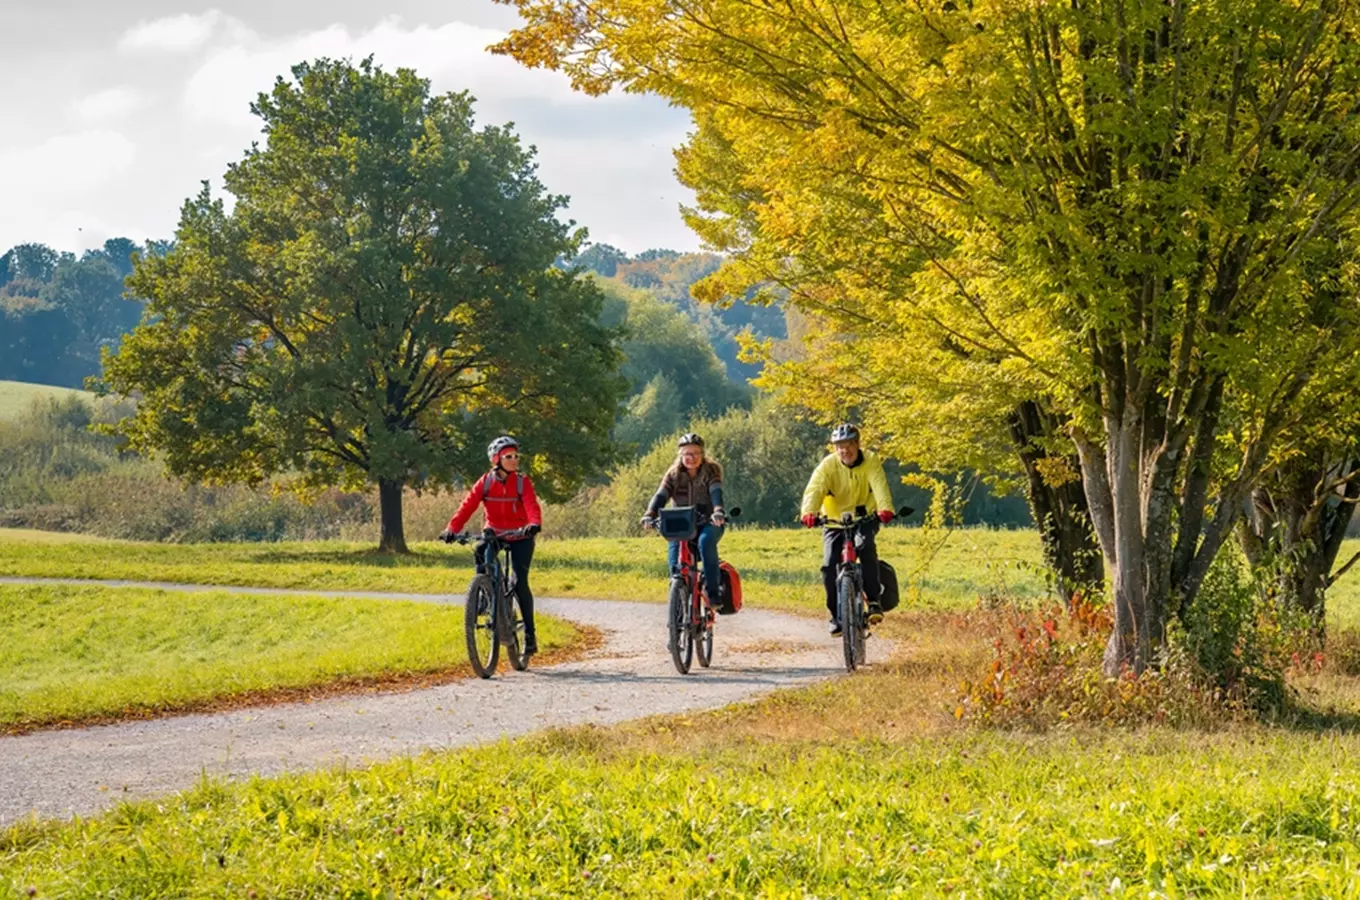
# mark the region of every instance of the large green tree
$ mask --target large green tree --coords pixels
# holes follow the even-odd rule
[[[530,469],[547,497],[563,495],[610,457],[609,430],[624,389],[614,331],[600,325],[601,296],[594,284],[552,264],[575,251],[581,237],[555,217],[565,198],[548,194],[536,177],[533,158],[508,128],[475,127],[470,95],[434,95],[414,71],[324,60],[299,65],[253,105],[267,138],[229,168],[223,182],[235,201],[230,211],[205,189],[185,204],[173,249],[161,258],[140,258],[128,284],[148,302],[148,317],[105,362],[105,387],[140,397],[136,413],[119,426],[136,449],[159,452],[173,472],[195,480],[256,482],[280,470],[302,472],[305,484],[378,485],[382,549],[403,552],[402,488],[445,485],[474,477],[485,465],[484,446],[495,433],[514,432],[532,453]]]
[[[920,4],[858,0],[693,0],[509,0],[528,22],[501,47],[529,64],[564,68],[582,89],[655,91],[695,112],[696,132],[680,168],[701,203],[691,220],[712,245],[732,252],[735,283],[782,268],[789,283],[812,281],[957,349],[968,366],[1017,400],[1043,403],[1080,459],[1084,491],[1112,581],[1115,621],[1106,656],[1107,672],[1150,662],[1170,616],[1194,599],[1211,564],[1309,398],[1349,388],[1356,338],[1334,306],[1354,303],[1354,290],[1316,290],[1305,275],[1353,225],[1360,194],[1360,8],[1330,0],[1131,2],[1000,0]]]

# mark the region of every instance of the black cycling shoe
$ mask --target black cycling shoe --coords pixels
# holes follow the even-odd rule
[[[842,635],[842,629],[837,619],[833,618],[829,621],[828,626],[830,635],[834,637]]]
[[[884,615],[879,602],[873,602],[868,605],[868,620],[870,624],[875,625],[880,623],[883,619]]]
[[[536,654],[538,650],[535,638],[530,637],[526,639],[522,654],[524,656],[530,656]]]

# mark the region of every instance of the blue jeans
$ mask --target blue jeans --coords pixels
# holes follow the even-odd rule
[[[699,532],[697,539],[699,554],[704,572],[705,588],[711,602],[716,603],[719,595],[720,578],[718,544],[724,529],[708,523]],[[676,575],[679,570],[680,542],[672,541],[668,548],[668,557],[671,574]]]

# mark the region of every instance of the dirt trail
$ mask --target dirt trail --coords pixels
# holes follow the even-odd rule
[[[95,814],[125,799],[157,796],[191,787],[202,775],[232,780],[343,763],[353,765],[403,754],[486,742],[550,727],[588,723],[609,724],[656,714],[715,708],[775,690],[841,674],[839,641],[828,639],[821,620],[750,608],[719,620],[713,668],[682,677],[675,672],[665,648],[665,607],[660,604],[541,598],[537,607],[548,614],[602,629],[605,645],[582,661],[516,674],[502,661],[501,674],[489,681],[475,679],[404,693],[348,697],[238,711],[0,737],[0,827],[35,814],[41,818]],[[295,591],[218,586],[118,582],[122,585],[175,589],[449,601],[461,598],[413,594]],[[890,647],[870,641],[871,658],[884,658]],[[49,580],[3,578],[6,583]],[[115,584],[72,580],[78,584]]]

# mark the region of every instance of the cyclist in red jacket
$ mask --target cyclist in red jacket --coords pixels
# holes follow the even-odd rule
[[[523,652],[527,656],[537,652],[532,592],[529,583],[529,571],[534,551],[535,535],[541,530],[542,514],[530,478],[519,473],[519,444],[512,436],[500,436],[488,446],[488,456],[493,469],[475,483],[440,537],[447,541],[464,527],[480,505],[485,504],[486,526],[499,533],[524,529],[525,536],[509,541],[512,565],[516,578],[515,589],[525,625],[525,646]]]

